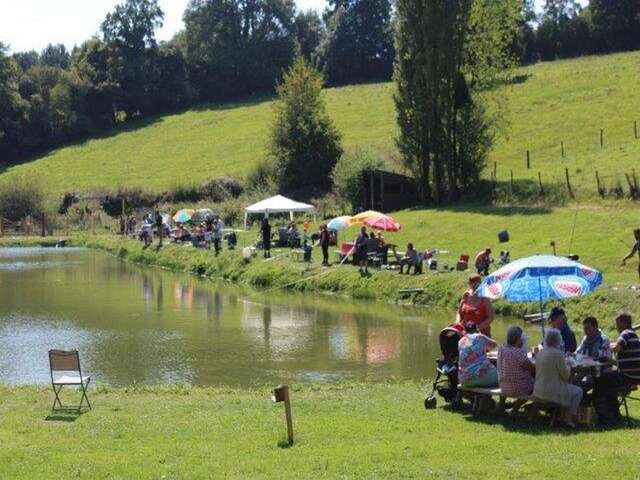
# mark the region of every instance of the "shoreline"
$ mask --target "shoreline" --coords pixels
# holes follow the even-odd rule
[[[258,255],[247,262],[243,260],[239,248],[232,252],[225,249],[219,257],[215,257],[211,250],[197,249],[185,245],[165,244],[160,251],[155,243],[146,249],[136,240],[113,236],[97,236],[85,234],[76,234],[69,237],[16,237],[0,239],[0,247],[54,247],[59,240],[66,240],[68,246],[84,247],[104,251],[124,261],[145,266],[154,266],[175,272],[188,273],[210,280],[222,280],[256,289],[263,292],[275,291],[304,293],[311,292],[329,296],[336,295],[342,298],[372,301],[411,306],[455,310],[465,288],[469,272],[429,273],[418,275],[399,275],[397,271],[371,270],[370,277],[362,277],[356,268],[349,265],[334,265],[328,269],[321,267],[317,261],[310,264],[292,261],[286,250],[266,262]],[[589,296],[565,301],[564,306],[574,325],[587,315],[595,315],[606,330],[612,328],[613,317],[621,310],[628,310],[637,317],[640,313],[640,290],[633,290],[605,283],[601,288]],[[512,304],[502,301],[494,302],[496,314],[503,316],[521,316],[539,311],[537,304]],[[420,292],[403,295],[398,292],[405,289],[424,289]]]

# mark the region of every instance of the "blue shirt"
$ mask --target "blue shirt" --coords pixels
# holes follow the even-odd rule
[[[570,328],[566,321],[560,329],[561,334],[564,346],[564,351],[568,353],[572,353],[576,351],[577,345],[576,337],[574,333]]]

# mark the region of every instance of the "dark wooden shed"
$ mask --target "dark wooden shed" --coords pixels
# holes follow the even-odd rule
[[[407,176],[391,172],[380,170],[369,170],[363,172],[362,181],[362,189],[363,193],[362,204],[362,208],[386,212],[408,208],[418,204],[418,191],[413,179]]]

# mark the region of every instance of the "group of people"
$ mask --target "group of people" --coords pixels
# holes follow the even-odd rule
[[[159,246],[162,246],[163,239],[167,239],[175,243],[191,243],[197,247],[203,246],[208,249],[213,243],[216,256],[221,252],[223,244],[224,232],[223,234],[224,224],[218,215],[208,217],[205,221],[189,226],[185,223],[177,222],[175,228],[171,229],[164,220],[161,214],[157,211],[153,213],[145,215],[142,222],[140,230],[138,234],[140,240],[148,247],[153,241],[155,235],[158,238]],[[126,220],[124,233],[132,235],[135,231],[135,217],[131,216]],[[235,233],[233,237],[228,239],[230,248],[236,245]]]
[[[464,334],[459,342],[458,372],[460,384],[469,387],[499,387],[503,396],[521,398],[513,404],[513,413],[527,401],[523,398],[531,396],[536,399],[557,404],[563,407],[562,421],[572,427],[581,402],[592,401],[600,424],[609,424],[617,422],[620,416],[618,398],[619,391],[627,386],[640,384],[640,340],[632,327],[632,316],[627,313],[620,313],[614,321],[619,337],[612,343],[599,327],[597,318],[587,317],[582,322],[584,334],[582,341],[578,344],[563,309],[555,306],[550,314],[543,344],[527,351],[525,332],[519,326],[511,326],[507,331],[506,342],[500,346],[491,336],[491,323],[493,319],[493,310],[489,301],[475,295],[481,277],[475,276],[470,279],[469,288],[460,303],[456,323],[452,325]],[[601,368],[572,370],[567,361],[567,356],[584,356],[596,361]],[[497,349],[497,363],[493,363],[488,353]]]

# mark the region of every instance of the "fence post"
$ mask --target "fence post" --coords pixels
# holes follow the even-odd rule
[[[41,235],[42,237],[46,237],[46,218],[44,213],[42,213],[41,220]]]
[[[602,197],[603,197],[603,189],[602,191],[600,179],[598,171],[596,171],[595,174],[596,175],[597,187],[598,194]]]
[[[561,154],[562,158],[565,158],[564,143],[565,142],[561,141]]]
[[[0,237],[4,236],[3,235],[3,220],[1,216],[0,218]]]
[[[494,181],[497,181],[497,161],[494,161],[493,170]]]
[[[544,196],[544,191],[542,182],[541,178],[541,174],[542,173],[538,172],[538,176],[539,182],[540,192],[541,196]]]
[[[514,191],[514,183],[513,174],[513,170],[510,170],[510,185],[512,195]]]
[[[638,133],[637,124],[637,120],[634,120],[634,138],[637,139],[638,139]]]
[[[530,154],[529,150],[527,150],[526,155],[526,159],[527,169],[530,169]]]
[[[600,129],[600,145],[602,149],[604,145],[604,130],[602,129]]]
[[[568,191],[571,198],[574,198],[574,194],[573,194],[570,182],[570,178],[568,168],[565,168],[565,174]]]

